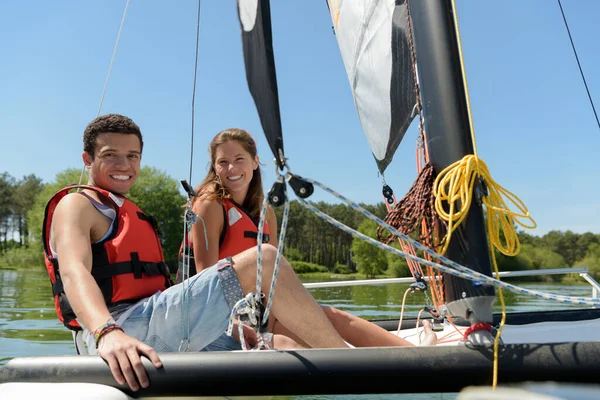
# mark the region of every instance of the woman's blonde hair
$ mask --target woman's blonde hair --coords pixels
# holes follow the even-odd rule
[[[254,161],[257,155],[257,149],[256,144],[250,133],[242,129],[232,128],[220,132],[213,138],[209,146],[210,166],[207,174],[202,183],[195,188],[195,192],[199,194],[199,199],[204,199],[208,200],[217,199],[231,198],[231,195],[221,181],[214,168],[216,160],[216,151],[218,146],[230,141],[237,141],[251,156]],[[254,218],[259,218],[264,196],[260,168],[260,164],[254,172],[250,185],[242,206]]]

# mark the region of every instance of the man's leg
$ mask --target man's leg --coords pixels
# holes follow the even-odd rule
[[[342,338],[331,324],[319,305],[304,287],[287,261],[282,256],[271,312],[278,320],[304,342],[314,348],[341,348],[348,347]],[[256,291],[256,279],[257,251],[255,247],[233,257],[233,266],[245,294]],[[276,252],[275,248],[270,245],[262,245],[263,259],[263,270],[262,291],[268,296],[270,289]]]

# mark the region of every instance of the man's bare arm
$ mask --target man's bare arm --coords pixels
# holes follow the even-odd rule
[[[51,239],[53,243],[53,248],[57,252],[61,275],[65,292],[73,309],[79,320],[88,330],[93,331],[107,322],[111,317],[99,288],[91,274],[92,262],[92,233],[100,229],[99,225],[105,217],[100,214],[84,196],[72,194],[65,197],[56,207],[52,223]]]
[[[53,247],[58,255],[61,276],[65,292],[72,308],[81,323],[92,332],[112,320],[101,291],[91,274],[92,262],[91,244],[98,240],[109,228],[110,222],[93,207],[87,198],[72,193],[59,202],[54,213],[51,236]],[[151,360],[156,368],[160,368],[162,364],[154,349],[119,330],[114,330],[101,337],[98,344],[98,354],[107,362],[116,381],[120,384],[128,384],[133,391],[139,390],[139,385],[146,387],[150,384],[139,355],[143,354]]]

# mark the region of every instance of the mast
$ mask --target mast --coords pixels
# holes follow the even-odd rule
[[[409,3],[412,22],[415,47],[429,158],[437,174],[453,163],[474,152],[470,128],[465,86],[451,0],[416,0]],[[491,276],[492,271],[483,212],[478,194],[475,193],[466,219],[453,233],[445,256],[458,263],[481,273]],[[472,323],[492,323],[492,307],[495,297],[494,287],[448,275],[444,275],[445,294],[448,314],[468,319]]]

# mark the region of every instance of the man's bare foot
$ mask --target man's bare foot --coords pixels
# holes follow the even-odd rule
[[[430,322],[431,321],[423,320],[422,322],[423,326],[423,330],[424,338],[420,343],[419,346],[432,346],[436,345],[437,341],[437,336],[434,331],[433,333],[432,326]]]

